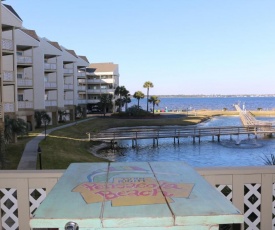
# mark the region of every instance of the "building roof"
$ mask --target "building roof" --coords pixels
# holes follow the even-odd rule
[[[49,43],[53,46],[61,51],[62,51],[62,50],[58,42],[48,41],[48,43]]]
[[[35,31],[35,30],[21,29],[20,30],[27,34],[31,37],[38,41],[40,41],[40,40]]]
[[[89,63],[89,61],[86,56],[79,56],[81,59]]]
[[[67,53],[68,51],[69,53],[77,58],[78,58],[78,57],[75,52],[74,50],[70,50],[66,49]]]
[[[23,21],[17,13],[12,7],[12,6],[5,4],[3,4],[9,11],[13,13],[16,17],[22,21]]]
[[[87,68],[89,68],[93,71],[91,72],[113,72],[118,68],[118,64],[115,64],[111,62],[107,63],[94,63],[90,64]]]

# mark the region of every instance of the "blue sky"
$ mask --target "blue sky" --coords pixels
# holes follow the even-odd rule
[[[201,94],[275,94],[275,0],[269,0],[80,0],[76,1],[68,0],[7,0],[3,3],[13,6],[23,20],[23,24],[26,28],[35,30],[40,37],[45,37],[75,51],[79,55],[85,55],[91,63],[104,62],[112,62],[119,64],[120,76],[120,85],[124,85],[132,94],[139,90],[146,92],[142,85],[146,81],[152,81],[155,87],[149,91],[154,95]]]

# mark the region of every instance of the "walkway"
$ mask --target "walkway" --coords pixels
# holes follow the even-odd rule
[[[20,161],[17,168],[19,170],[36,170],[37,162],[37,155],[38,145],[45,137],[45,132],[42,132],[26,144],[25,148]],[[75,122],[74,122],[60,126],[50,129],[46,130],[46,135],[56,130],[68,127],[74,125],[78,123],[85,122],[95,118],[90,118],[83,120]]]

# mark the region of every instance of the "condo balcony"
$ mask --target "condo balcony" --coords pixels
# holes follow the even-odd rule
[[[3,81],[6,82],[14,82],[14,72],[12,71],[5,71],[4,69],[3,74]]]
[[[114,79],[87,79],[87,83],[90,84],[110,84],[114,83]]]
[[[64,105],[73,105],[73,100],[66,100],[65,98],[64,103]]]
[[[63,73],[66,74],[70,74],[70,75],[74,73],[73,69],[71,68],[63,68]]]
[[[3,53],[5,56],[5,51],[9,51],[9,52],[14,50],[14,45],[13,40],[7,39],[2,39],[2,47]]]
[[[4,102],[4,112],[7,113],[11,112],[15,112],[15,103],[13,102]]]
[[[262,166],[260,167],[220,167],[194,168],[201,175],[215,188],[229,200],[237,208],[244,214],[244,224],[239,228],[234,225],[234,229],[246,229],[261,230],[274,229],[275,213],[274,205],[275,191],[275,166]],[[0,229],[10,230],[13,229],[30,229],[29,221],[32,217],[34,212],[52,189],[63,174],[65,170],[2,170],[0,174],[0,197],[1,203]],[[225,230],[230,228],[221,228]]]
[[[100,100],[98,99],[87,99],[87,103],[95,104],[100,102]]]
[[[80,71],[77,72],[77,77],[80,78],[85,78],[86,76],[86,72]]]
[[[65,83],[64,86],[64,90],[73,90],[74,88],[73,84],[71,84]]]
[[[56,89],[57,87],[57,82],[45,82],[45,88],[48,89]]]
[[[115,89],[108,89],[102,88],[104,89],[88,89],[87,92],[89,94],[103,94],[114,93]]]
[[[86,91],[87,87],[82,85],[78,85],[78,91]]]
[[[31,101],[18,101],[18,109],[33,109],[33,102]]]
[[[45,100],[45,106],[48,107],[53,106],[57,106],[57,100]]]
[[[78,104],[87,104],[87,100],[85,99],[78,99]]]
[[[44,71],[47,72],[55,72],[57,68],[57,65],[54,63],[44,63]]]
[[[33,61],[32,57],[30,56],[17,56],[17,64],[31,66]]]
[[[33,87],[33,80],[31,79],[17,79],[17,86],[21,88],[24,87],[29,87],[27,88]]]

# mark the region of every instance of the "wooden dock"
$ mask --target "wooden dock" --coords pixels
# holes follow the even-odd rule
[[[106,141],[110,142],[114,145],[116,141],[123,140],[132,140],[132,145],[134,148],[137,144],[137,140],[142,139],[153,139],[153,145],[158,145],[158,140],[162,138],[174,138],[174,143],[179,142],[180,138],[192,138],[194,144],[196,141],[196,139],[200,142],[201,137],[212,136],[213,142],[215,138],[219,141],[221,136],[229,135],[227,136],[240,135],[245,134],[249,136],[251,135],[257,138],[257,135],[262,134],[270,134],[275,133],[275,127],[268,127],[261,125],[255,125],[251,126],[236,126],[214,127],[183,126],[171,127],[142,128],[123,128],[103,131],[93,136],[91,136],[91,140],[96,141]]]

